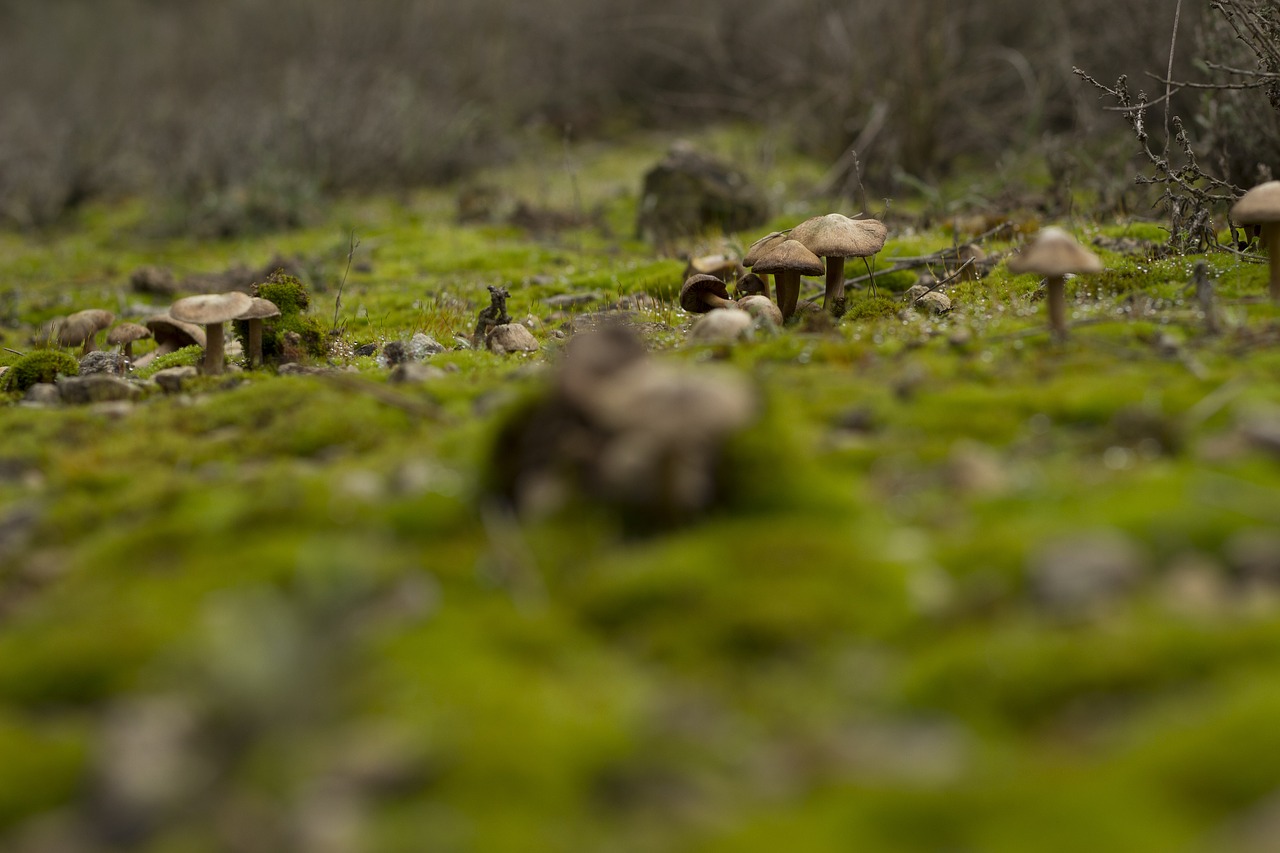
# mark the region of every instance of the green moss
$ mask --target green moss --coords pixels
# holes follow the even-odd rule
[[[51,383],[60,375],[76,375],[79,371],[79,362],[72,356],[59,350],[37,350],[23,356],[13,363],[0,379],[0,392],[24,392],[37,383]]]
[[[176,367],[197,366],[203,362],[204,350],[201,346],[191,345],[157,357],[148,364],[136,372],[140,378],[148,378],[162,370]]]
[[[283,316],[294,315],[305,311],[310,307],[311,298],[306,288],[298,278],[278,270],[270,276],[267,281],[256,285],[254,291],[256,296],[272,302],[280,311]]]

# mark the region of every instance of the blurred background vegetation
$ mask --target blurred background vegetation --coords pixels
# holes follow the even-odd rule
[[[336,192],[397,189],[444,182],[516,156],[533,139],[615,138],[647,128],[677,129],[742,119],[776,130],[778,142],[833,162],[832,188],[845,185],[840,158],[856,147],[867,189],[885,193],[937,179],[958,165],[987,162],[1029,150],[1042,152],[1058,175],[1085,182],[1094,164],[1078,156],[1082,143],[1124,127],[1071,72],[1078,65],[1103,81],[1166,67],[1174,5],[1166,0],[1050,0],[1040,3],[865,0],[854,4],[820,0],[717,0],[695,4],[673,0],[546,0],[542,2],[398,0],[361,4],[332,0],[64,0],[3,0],[0,11],[0,220],[22,226],[50,224],[89,199],[142,192],[168,200],[175,229],[213,234],[292,225],[307,201]],[[1275,112],[1244,107],[1239,99],[1262,96],[1252,89],[1205,105],[1196,91],[1181,92],[1174,106],[1195,123],[1230,178],[1252,181],[1258,162],[1275,162]],[[1208,3],[1187,3],[1175,76],[1195,76],[1195,57],[1210,53],[1226,64],[1257,65]],[[1218,132],[1222,122],[1256,125],[1254,149],[1228,156],[1223,146],[1242,146],[1240,136]],[[1160,92],[1162,83],[1135,79],[1134,87]],[[1113,182],[1123,164],[1110,162],[1106,174]]]

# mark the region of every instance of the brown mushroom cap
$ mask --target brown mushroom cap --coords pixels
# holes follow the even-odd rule
[[[204,348],[207,343],[206,335],[204,329],[197,325],[178,320],[166,313],[149,318],[145,322],[146,327],[151,330],[159,347],[167,345],[173,349],[177,349],[194,345]]]
[[[742,261],[743,267],[752,268],[758,259],[786,240],[789,232],[771,232],[752,243]]]
[[[281,313],[279,308],[272,301],[259,297],[251,297],[251,303],[250,307],[233,319],[241,320],[262,319],[279,316]]]
[[[152,337],[152,332],[144,326],[134,323],[123,323],[110,330],[107,337],[107,343],[111,345],[118,345],[126,343],[131,343],[137,340]]]
[[[816,255],[823,257],[867,257],[881,251],[887,238],[887,229],[880,221],[873,219],[855,220],[837,213],[833,213],[806,220],[793,228],[790,234],[790,239],[800,242]]]
[[[797,272],[801,275],[822,275],[825,270],[822,260],[797,240],[787,239],[782,241],[756,259],[753,265],[753,271],[757,273],[773,273]]]
[[[1259,185],[1251,189],[1235,203],[1231,210],[1231,216],[1237,223],[1250,225],[1280,222],[1280,180],[1273,180]]]
[[[68,316],[68,321],[83,319],[89,323],[94,327],[94,333],[107,328],[114,322],[115,316],[112,312],[102,309],[86,309]]]
[[[729,299],[725,282],[715,276],[707,274],[698,274],[689,277],[684,283],[680,292],[680,304],[683,309],[692,313],[705,313],[713,309],[702,300],[703,294],[710,294],[725,300]]]
[[[1008,261],[1008,268],[1013,274],[1031,273],[1047,276],[1061,276],[1071,273],[1094,273],[1102,271],[1103,265],[1098,257],[1080,244],[1066,230],[1051,226],[1041,230],[1033,242]]]
[[[52,328],[59,346],[68,347],[84,344],[89,337],[96,333],[97,329],[91,320],[85,317],[72,315],[59,321],[55,321]]]
[[[230,291],[225,293],[196,295],[178,300],[171,307],[169,313],[175,319],[185,322],[206,325],[223,323],[237,318],[251,307],[253,298],[241,292]]]

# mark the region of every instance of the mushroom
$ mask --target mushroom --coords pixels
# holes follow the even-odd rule
[[[762,295],[767,299],[771,299],[770,287],[766,279],[751,271],[739,279],[735,287],[735,294],[740,299],[749,295]]]
[[[180,299],[171,306],[170,315],[175,319],[185,322],[199,324],[205,326],[206,342],[203,370],[206,375],[215,375],[223,373],[224,351],[224,328],[223,324],[238,317],[252,306],[252,297],[237,291],[230,291],[225,293],[197,295]]]
[[[116,317],[113,313],[102,309],[87,309],[69,315],[58,327],[58,341],[61,346],[73,346],[83,344],[82,353],[86,354],[96,350],[95,337],[97,333],[109,327]]]
[[[768,234],[752,243],[748,249],[742,261],[743,268],[752,268],[758,259],[786,240],[789,232],[785,231],[775,231]],[[769,296],[769,289],[766,277],[760,277],[764,284],[764,294]]]
[[[792,229],[790,238],[801,243],[816,255],[823,257],[826,263],[826,283],[824,306],[831,313],[836,314],[844,297],[844,259],[851,257],[867,258],[881,250],[887,237],[887,229],[880,221],[873,219],[852,219],[836,212],[806,220]]]
[[[728,283],[738,278],[743,270],[737,258],[722,254],[716,254],[694,257],[690,259],[684,273],[687,277],[697,274],[705,274],[717,276]]]
[[[1031,273],[1045,276],[1047,281],[1049,322],[1052,337],[1058,342],[1066,341],[1067,335],[1065,293],[1065,278],[1066,274],[1099,272],[1104,268],[1098,257],[1081,245],[1066,230],[1051,226],[1041,230],[1033,242],[1008,261],[1008,269],[1015,274]]]
[[[152,337],[152,332],[144,326],[134,323],[122,323],[114,328],[108,333],[107,340],[108,345],[123,347],[121,351],[124,357],[124,364],[120,370],[127,370],[128,364],[132,362],[132,345],[134,341]]]
[[[783,322],[781,311],[768,296],[759,294],[749,294],[740,298],[737,304],[739,308],[746,311],[758,320],[766,319],[775,326],[781,326]]]
[[[729,299],[725,282],[716,276],[705,274],[696,274],[688,278],[681,288],[679,300],[682,308],[692,313],[705,313],[714,309],[736,307],[735,303]]]
[[[134,364],[135,368],[143,367],[158,357],[188,346],[197,346],[204,348],[206,344],[206,334],[200,326],[176,320],[166,312],[147,319],[144,324],[152,333],[157,343],[156,349],[140,357]]]
[[[1250,190],[1236,202],[1231,211],[1231,217],[1241,224],[1260,226],[1261,241],[1269,253],[1270,266],[1269,291],[1272,301],[1280,303],[1280,181],[1272,180],[1259,185]]]
[[[249,367],[258,367],[263,361],[262,339],[263,319],[280,316],[281,311],[272,301],[259,297],[253,297],[249,308],[234,319],[241,320],[246,320],[248,325],[246,346]]]
[[[773,248],[756,259],[753,268],[756,273],[770,273],[775,275],[776,299],[784,320],[794,314],[799,296],[801,275],[821,275],[825,270],[820,258],[798,241],[787,239],[776,244]]]

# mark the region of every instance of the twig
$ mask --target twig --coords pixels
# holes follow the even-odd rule
[[[8,352],[18,356],[22,357],[27,354],[7,347],[2,348]]]
[[[347,263],[335,300],[335,307],[331,333],[336,333],[338,328],[338,320],[343,291],[352,265],[354,253],[361,242],[356,238],[354,228],[350,235],[349,251],[347,257]]]

